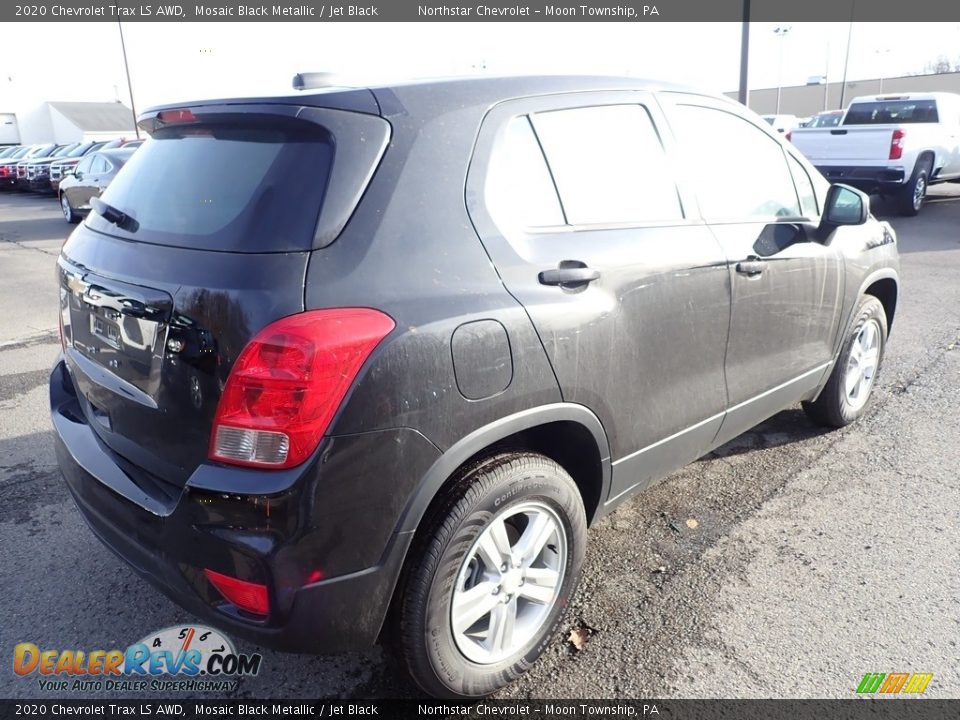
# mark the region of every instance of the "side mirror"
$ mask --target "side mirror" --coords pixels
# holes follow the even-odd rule
[[[841,184],[834,184],[828,190],[823,217],[823,223],[833,226],[850,225],[863,225],[869,217],[870,209],[870,200],[868,195],[852,187]]]
[[[63,172],[64,176],[76,175],[76,171],[75,167],[67,167],[69,168],[65,168]]]

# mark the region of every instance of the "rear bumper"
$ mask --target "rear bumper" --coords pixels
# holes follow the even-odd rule
[[[370,494],[363,473],[376,467],[378,483],[390,482],[390,466],[381,465],[386,451],[418,472],[421,461],[429,467],[438,453],[418,432],[400,430],[325,440],[310,461],[291,471],[266,472],[203,464],[180,489],[131,471],[129,464],[104,445],[88,422],[62,357],[51,374],[50,395],[58,462],[68,488],[87,524],[105,545],[171,599],[211,625],[264,646],[295,652],[330,653],[363,648],[376,643],[412,534],[393,532],[403,502],[383,486],[381,498]],[[203,574],[204,568],[268,586],[271,610],[265,619],[250,615],[224,600]],[[252,494],[249,489],[269,484],[269,494]]]
[[[904,168],[891,168],[883,166],[865,167],[855,166],[817,165],[817,170],[829,181],[842,183],[850,185],[868,193],[886,193],[898,191],[904,187],[909,178]]]

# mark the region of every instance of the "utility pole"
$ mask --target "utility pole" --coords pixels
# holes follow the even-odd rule
[[[780,43],[778,75],[778,80],[776,104],[776,115],[780,114],[782,83],[783,57],[784,55],[784,45],[788,33],[792,30],[792,26],[779,26],[773,30],[775,34],[779,39]]]
[[[743,0],[743,14],[741,40],[741,52],[740,71],[738,99],[741,104],[748,106],[749,97],[748,82],[749,33],[750,0]]]
[[[120,35],[123,58],[130,99],[135,133],[137,139],[140,138],[134,99],[131,77],[130,75],[124,38],[122,27],[122,23],[118,20],[118,27]]]
[[[855,0],[851,0],[851,12],[849,25],[842,81],[839,108],[843,109],[844,105],[845,93],[847,79],[847,75],[852,35],[853,24],[855,5]]]

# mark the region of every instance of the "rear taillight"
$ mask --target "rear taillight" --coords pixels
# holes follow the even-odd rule
[[[894,160],[901,159],[903,150],[903,146],[905,135],[905,131],[900,129],[893,130],[889,154],[889,159]]]
[[[211,433],[209,458],[216,461],[254,467],[285,468],[301,464],[315,449],[360,369],[373,350],[395,326],[391,318],[375,310],[363,308],[343,308],[311,311],[283,318],[266,327],[244,348],[231,371],[218,406]]]
[[[261,616],[266,616],[269,611],[269,604],[267,586],[242,580],[213,571],[209,569],[204,569],[204,573],[207,578],[221,594],[227,600],[241,609],[250,613]]]

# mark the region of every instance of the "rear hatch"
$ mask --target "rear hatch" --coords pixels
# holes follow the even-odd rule
[[[332,241],[347,222],[389,141],[389,124],[372,114],[377,106],[362,99],[351,100],[359,109],[320,107],[315,105],[237,101],[149,111],[140,120],[153,137],[134,154],[102,195],[103,202],[69,238],[58,261],[65,357],[87,421],[128,474],[144,473],[166,485],[180,486],[207,456],[212,420],[231,367],[252,336],[274,320],[303,310],[304,278],[311,251]]]

